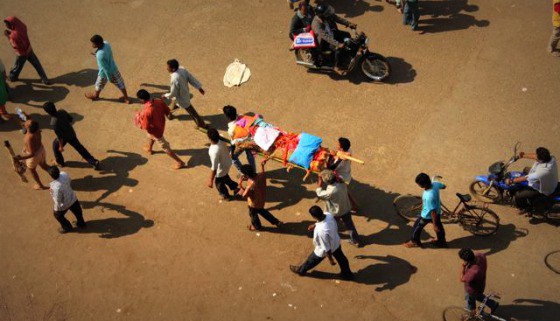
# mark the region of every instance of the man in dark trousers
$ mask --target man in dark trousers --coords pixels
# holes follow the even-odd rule
[[[309,226],[308,230],[313,230],[314,233],[313,238],[314,250],[303,264],[299,266],[290,265],[290,270],[295,273],[304,277],[308,270],[312,269],[320,263],[327,256],[331,265],[336,265],[333,259],[333,255],[341,269],[340,275],[343,279],[350,280],[355,277],[350,269],[348,260],[344,254],[341,247],[337,224],[333,215],[329,213],[324,213],[322,209],[318,206],[312,206],[309,210],[310,215],[318,222]]]
[[[466,295],[465,294],[466,304],[466,308],[472,313],[474,313],[476,309],[476,301],[483,302],[485,298],[484,292],[486,283],[486,279],[487,263],[485,254],[481,253],[474,253],[470,248],[464,248],[459,251],[458,255],[463,261],[461,268],[460,281],[464,284]],[[492,315],[499,306],[499,303],[491,299],[487,299],[486,304],[491,310]]]
[[[53,102],[46,102],[43,106],[44,111],[52,117],[50,124],[54,131],[57,137],[53,142],[53,152],[55,156],[56,162],[59,166],[64,167],[65,165],[65,161],[62,152],[64,151],[64,147],[67,143],[71,145],[94,169],[98,169],[99,161],[91,155],[85,147],[80,143],[72,126],[73,118],[64,110],[57,110]]]
[[[62,234],[72,231],[72,224],[64,217],[67,211],[69,210],[73,213],[77,220],[77,228],[85,228],[86,224],[83,218],[82,208],[74,192],[71,187],[71,180],[68,174],[59,170],[57,166],[51,166],[47,171],[53,180],[50,184],[50,190],[54,205],[54,215],[57,221],[62,225],[58,232]]]

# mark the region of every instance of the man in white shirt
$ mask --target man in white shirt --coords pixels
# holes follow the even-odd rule
[[[170,74],[170,92],[163,95],[162,98],[175,99],[178,106],[186,110],[195,122],[197,127],[204,128],[208,128],[201,116],[197,112],[190,102],[190,97],[189,84],[196,88],[203,96],[205,93],[200,82],[183,67],[179,65],[179,62],[175,59],[167,60],[167,69]]]
[[[214,182],[223,200],[229,201],[230,199],[228,188],[232,191],[234,196],[238,193],[238,183],[232,180],[228,174],[232,163],[230,156],[229,149],[220,138],[218,131],[213,128],[207,130],[207,135],[211,143],[209,150],[209,154],[211,162],[211,171],[210,180],[208,184],[208,188],[213,188]]]
[[[53,180],[50,184],[50,192],[54,202],[54,215],[57,221],[62,225],[58,232],[62,234],[72,231],[72,224],[65,218],[65,214],[69,210],[73,213],[76,218],[78,228],[85,228],[86,224],[84,220],[81,206],[74,192],[71,187],[71,180],[68,174],[59,170],[57,166],[50,166],[47,171]]]
[[[352,220],[351,207],[351,203],[348,194],[347,186],[343,182],[339,182],[334,172],[330,170],[324,170],[319,174],[318,187],[316,190],[317,197],[325,201],[326,205],[326,211],[330,213],[338,220],[343,222],[347,230],[350,230],[350,244],[360,247],[360,237]],[[324,181],[327,184],[325,188],[322,187]]]
[[[308,211],[317,222],[307,228],[314,231],[313,242],[315,249],[301,266],[290,265],[290,270],[295,273],[301,276],[305,276],[308,270],[312,269],[322,262],[325,257],[328,257],[330,264],[335,265],[333,258],[334,256],[341,269],[340,277],[346,280],[352,280],[354,276],[350,269],[348,260],[342,250],[336,222],[332,214],[323,212],[319,206],[312,206]]]
[[[531,169],[528,175],[508,180],[507,183],[512,184],[527,181],[530,186],[515,193],[515,198],[516,206],[520,209],[520,213],[528,213],[532,211],[539,201],[545,200],[559,192],[558,175],[558,169],[555,157],[551,156],[549,150],[543,147],[538,147],[535,153],[529,153],[519,152],[519,158],[533,159],[536,160]]]

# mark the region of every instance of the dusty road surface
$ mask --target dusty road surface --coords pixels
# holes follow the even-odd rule
[[[7,104],[8,111],[20,107],[41,123],[49,161],[53,156],[50,146],[54,135],[40,106],[49,99],[76,116],[75,127],[83,144],[101,161],[102,170],[95,172],[68,146],[65,154],[73,184],[84,207],[87,230],[59,236],[48,191],[32,191],[30,184],[19,183],[5,154],[0,171],[0,320],[183,320],[383,320],[426,321],[441,320],[444,307],[463,304],[463,289],[458,279],[460,263],[456,252],[463,246],[489,253],[488,287],[503,294],[498,315],[533,321],[554,321],[560,319],[560,276],[547,269],[543,261],[546,254],[560,248],[558,226],[518,216],[510,206],[494,206],[502,221],[497,235],[485,238],[473,237],[456,225],[447,225],[450,249],[406,249],[401,244],[410,237],[411,227],[395,215],[391,201],[400,194],[420,192],[413,180],[418,171],[442,175],[449,187],[441,196],[451,206],[456,192],[467,192],[469,182],[496,160],[508,158],[516,140],[529,152],[542,145],[560,156],[560,114],[558,101],[560,61],[545,52],[551,26],[551,1],[495,0],[421,1],[420,32],[410,32],[393,6],[381,1],[330,1],[337,10],[370,36],[370,48],[390,58],[394,74],[387,84],[364,83],[358,75],[343,78],[308,72],[295,65],[286,32],[291,15],[284,0],[181,0],[68,0],[64,1],[8,0],[0,1],[2,15],[17,15],[27,24],[33,46],[54,84],[44,87],[31,66],[26,66],[19,81],[11,84],[13,101]],[[97,103],[87,101],[83,94],[92,89],[97,69],[88,38],[99,32],[113,45],[114,56],[131,94],[143,87],[158,95],[167,89],[169,78],[164,61],[175,57],[203,83],[206,96],[194,92],[193,103],[211,125],[223,130],[226,123],[219,110],[226,104],[265,115],[268,121],[288,130],[309,132],[323,137],[326,146],[333,146],[340,135],[351,138],[354,155],[367,161],[365,166],[353,165],[353,191],[361,207],[354,220],[367,245],[358,249],[342,243],[356,277],[356,282],[334,280],[338,269],[323,262],[308,278],[291,274],[287,265],[301,263],[312,249],[310,234],[305,230],[311,220],[306,210],[315,203],[313,181],[302,182],[303,172],[286,173],[279,164],[269,164],[268,208],[287,225],[281,232],[271,227],[257,234],[245,230],[249,220],[245,201],[220,203],[217,192],[206,187],[210,171],[205,138],[186,115],[168,123],[166,137],[188,164],[188,169],[172,171],[172,161],[160,152],[148,157],[141,150],[146,135],[133,125],[133,116],[141,104],[123,105],[115,100],[120,93],[109,84]],[[250,66],[253,77],[239,88],[225,88],[221,82],[226,66],[236,58]],[[15,122],[0,124],[0,136],[21,150],[22,137]],[[5,38],[1,38],[0,57],[9,68],[15,57]],[[521,168],[531,164],[525,161],[515,165]],[[47,183],[47,174],[40,171],[41,178]]]

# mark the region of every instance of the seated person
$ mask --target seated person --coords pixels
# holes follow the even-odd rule
[[[337,24],[341,24],[352,29],[354,29],[358,26],[342,18],[335,14],[333,7],[325,4],[319,4],[314,11],[316,15],[313,19],[311,26],[317,38],[320,47],[322,51],[330,49],[335,51],[335,57],[334,71],[339,74],[343,73],[339,66],[340,49],[344,48],[344,39],[350,37],[350,33],[339,30]]]
[[[543,147],[538,147],[535,153],[529,153],[519,152],[519,158],[535,159],[536,161],[531,168],[528,175],[511,179],[507,179],[506,183],[510,184],[519,183],[526,181],[528,182],[529,187],[523,189],[516,192],[514,197],[516,205],[520,210],[520,214],[529,213],[534,209],[535,203],[552,196],[557,192],[558,182],[558,170],[555,157],[550,155],[549,150]]]
[[[289,36],[292,41],[296,35],[307,31],[310,26],[313,19],[313,11],[311,7],[307,3],[303,1],[299,3],[298,8],[295,13],[291,21],[290,28]]]

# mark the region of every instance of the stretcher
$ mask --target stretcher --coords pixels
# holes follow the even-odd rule
[[[349,160],[363,165],[365,162],[359,159],[349,156],[344,153],[321,146],[322,139],[316,136],[306,133],[296,133],[283,130],[278,127],[264,121],[261,115],[240,115],[236,121],[232,139],[221,135],[220,139],[228,144],[232,145],[233,155],[239,155],[245,151],[250,151],[280,163],[289,171],[293,168],[297,168],[305,171],[304,181],[308,178],[311,173],[319,173],[333,164],[336,158]],[[198,128],[202,133],[207,131],[202,128]]]

